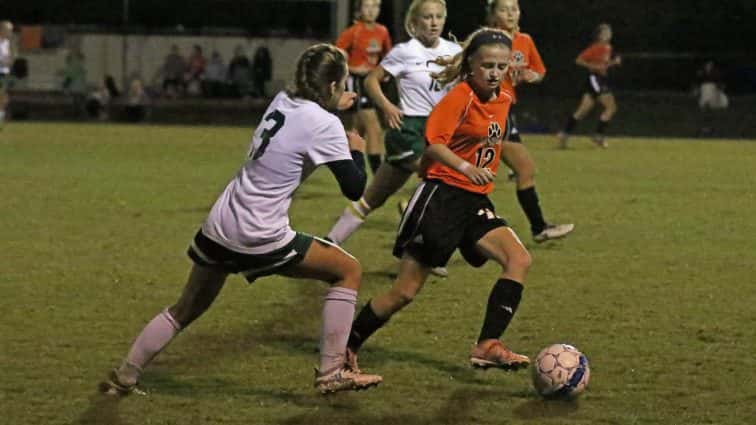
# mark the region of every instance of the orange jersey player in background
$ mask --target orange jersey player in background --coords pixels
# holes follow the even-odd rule
[[[484,27],[470,35],[464,44],[464,51],[435,78],[442,85],[459,82],[433,109],[426,125],[427,146],[424,152],[423,181],[416,190],[403,215],[394,247],[394,255],[400,258],[399,272],[392,288],[369,301],[354,320],[348,344],[347,359],[351,369],[357,370],[356,353],[364,342],[387,322],[392,315],[409,304],[425,283],[432,268],[445,266],[454,251],[458,249],[469,264],[479,268],[489,259],[500,264],[501,272],[490,293],[481,331],[469,357],[471,366],[485,368],[518,369],[528,366],[529,359],[506,348],[500,340],[516,311],[521,299],[524,281],[530,265],[530,255],[515,233],[497,213],[487,194],[491,192],[505,134],[506,118],[513,98],[500,87],[507,73],[511,49],[511,40],[505,32]]]
[[[506,142],[502,147],[502,158],[513,171],[509,178],[515,181],[517,200],[529,221],[531,233],[535,242],[539,243],[564,237],[574,230],[574,224],[553,224],[546,221],[541,207],[535,179],[536,164],[522,140],[516,121],[514,107],[508,117],[509,131]],[[513,38],[512,54],[508,76],[502,83],[502,89],[510,93],[516,100],[515,87],[523,83],[536,84],[542,81],[546,73],[546,68],[533,40],[530,35],[520,31],[519,22],[521,15],[518,0],[494,0],[489,2],[487,13],[487,20],[489,25],[511,34]]]
[[[354,6],[356,18],[355,23],[343,31],[335,42],[336,46],[344,50],[348,56],[348,64],[350,76],[347,85],[349,90],[357,93],[358,97],[351,109],[342,113],[342,117],[347,131],[355,131],[364,136],[367,143],[366,151],[370,168],[374,175],[380,165],[383,152],[383,133],[377,112],[364,87],[364,80],[368,73],[375,68],[392,48],[392,42],[387,28],[376,21],[380,13],[381,0],[355,0]]]
[[[587,70],[588,74],[579,106],[569,118],[564,128],[558,135],[559,147],[567,149],[567,140],[577,123],[588,115],[598,101],[603,107],[593,139],[594,143],[603,148],[608,146],[605,137],[605,131],[610,121],[617,111],[616,101],[609,84],[608,71],[611,67],[621,65],[621,56],[613,56],[611,41],[613,34],[610,25],[602,22],[594,31],[594,42],[579,54],[575,61],[577,65]]]

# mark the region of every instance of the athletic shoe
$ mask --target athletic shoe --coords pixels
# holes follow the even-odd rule
[[[567,141],[569,137],[568,133],[562,132],[561,131],[557,134],[558,144],[558,148],[561,149],[567,149]]]
[[[107,380],[99,383],[98,388],[101,393],[112,396],[126,396],[130,394],[140,395],[143,396],[148,394],[146,392],[138,388],[136,384],[123,384],[118,377],[117,370],[113,369],[110,373]]]
[[[470,359],[472,367],[487,369],[492,367],[507,370],[517,370],[529,366],[530,362],[529,357],[515,353],[508,349],[497,339],[489,339],[479,343],[473,348]]]
[[[358,365],[357,357],[357,353],[352,351],[349,347],[348,349],[347,347],[345,355],[345,367],[350,370],[357,373],[362,373]]]
[[[533,235],[533,238],[536,243],[541,243],[549,240],[562,238],[574,230],[574,224],[548,224],[540,233]]]
[[[379,375],[365,374],[347,369],[342,367],[322,376],[316,368],[315,372],[316,374],[314,386],[321,394],[328,394],[343,391],[353,390],[357,391],[376,386],[382,382],[383,378]]]
[[[444,278],[448,277],[449,273],[448,274],[448,269],[445,267],[435,267],[430,270],[430,273],[436,276]]]
[[[603,136],[597,135],[595,135],[592,139],[594,143],[598,146],[602,148],[606,148],[608,147],[608,143]]]

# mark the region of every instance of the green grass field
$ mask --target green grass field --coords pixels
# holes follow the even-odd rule
[[[250,128],[136,126],[10,123],[0,134],[0,225],[3,257],[0,263],[0,410],[6,424],[686,424],[747,424],[756,419],[756,219],[756,144],[742,141],[612,139],[610,149],[601,151],[585,140],[573,139],[571,151],[556,151],[552,138],[525,137],[539,167],[538,187],[548,220],[575,222],[578,229],[567,240],[533,245],[510,183],[501,180],[493,196],[499,214],[509,219],[535,257],[520,309],[504,340],[515,349],[530,355],[553,342],[570,342],[588,354],[593,379],[585,396],[574,402],[540,400],[531,388],[529,374],[469,369],[466,356],[478,332],[487,295],[499,271],[493,265],[474,270],[454,255],[448,279],[431,279],[418,299],[372,339],[362,351],[361,367],[384,375],[384,385],[367,392],[321,397],[312,387],[324,284],[273,277],[249,285],[233,276],[212,309],[170,345],[149,368],[141,384],[151,395],[114,401],[96,395],[96,384],[124,355],[142,325],[177,298],[191,263],[183,252],[215,199],[244,159]],[[362,261],[365,272],[359,304],[389,287],[397,262],[389,255],[398,218],[393,200],[377,212],[345,247]],[[291,213],[295,229],[323,235],[346,204],[328,170],[320,170],[299,190]]]

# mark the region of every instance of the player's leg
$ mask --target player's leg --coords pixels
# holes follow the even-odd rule
[[[609,123],[617,111],[617,107],[615,98],[611,92],[605,93],[598,96],[598,102],[602,105],[603,109],[598,122],[596,133],[594,137],[594,142],[601,147],[605,148],[608,146],[605,137],[605,131]]]
[[[515,172],[517,199],[530,224],[532,234],[536,242],[543,242],[547,240],[564,237],[574,229],[574,224],[548,224],[545,220],[540,206],[538,194],[535,187],[535,163],[524,144],[512,142],[502,143],[502,158]]]
[[[0,129],[2,128],[5,122],[6,118],[6,110],[8,102],[8,97],[5,86],[6,82],[5,82],[0,79]]]
[[[383,133],[379,119],[375,109],[371,108],[360,109],[357,113],[360,122],[364,129],[364,134],[366,141],[366,151],[368,162],[372,172],[375,174],[381,163],[383,152]]]
[[[332,285],[325,295],[322,313],[320,348],[320,366],[316,376],[315,385],[318,390],[325,393],[347,390],[358,390],[377,385],[383,380],[380,376],[366,374],[344,368],[347,339],[349,335],[362,274],[362,270],[358,261],[338,246],[316,238],[310,245],[301,261],[285,270],[281,274],[292,277],[314,279],[325,281]]]
[[[409,169],[387,162],[381,164],[367,188],[362,198],[349,204],[343,212],[328,234],[328,239],[341,246],[364,222],[369,214],[374,210],[382,206],[389,197],[397,192],[407,181],[412,173]]]
[[[188,280],[180,298],[175,304],[161,312],[150,321],[136,338],[121,366],[112,373],[109,380],[101,388],[104,392],[115,395],[124,395],[134,390],[142,372],[155,356],[163,350],[181,330],[185,328],[208,309],[221,290],[227,277],[227,273],[211,268],[196,264],[192,267]]]
[[[567,140],[578,122],[588,115],[595,105],[594,95],[588,93],[584,93],[578,106],[574,113],[570,116],[562,131],[558,133],[559,145],[562,149],[567,147]]]
[[[513,352],[505,347],[499,339],[507,328],[519,305],[524,283],[531,261],[530,255],[512,229],[506,226],[506,222],[493,213],[493,206],[489,204],[489,208],[480,208],[486,214],[479,214],[474,222],[469,225],[465,239],[460,247],[463,257],[471,264],[478,267],[483,265],[488,258],[501,264],[502,271],[489,296],[486,312],[477,345],[471,350],[470,361],[473,366],[482,368],[495,367],[506,369],[516,369],[529,365],[528,357]]]

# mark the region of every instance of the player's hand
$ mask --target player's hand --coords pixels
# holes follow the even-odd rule
[[[338,110],[346,110],[352,107],[357,97],[357,93],[349,91],[345,91],[340,98],[337,106]]]
[[[403,123],[403,115],[401,110],[397,106],[390,102],[387,102],[381,107],[390,128],[395,129],[399,129]]]
[[[473,183],[477,185],[485,185],[492,182],[495,178],[495,174],[489,167],[481,168],[476,167],[469,163],[464,163],[461,172]]]
[[[351,130],[346,132],[350,150],[355,150],[359,151],[363,153],[365,152],[366,142],[357,132]]]
[[[541,76],[540,74],[530,69],[524,69],[519,72],[518,77],[518,82],[522,82],[533,83],[539,80]]]

